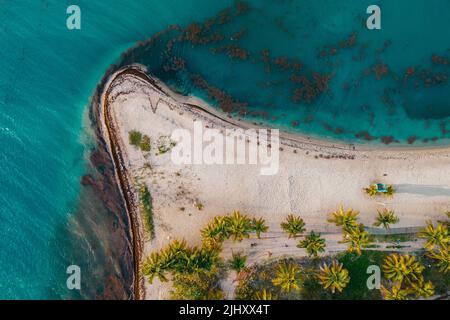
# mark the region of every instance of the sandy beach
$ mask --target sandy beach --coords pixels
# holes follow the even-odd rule
[[[305,220],[307,230],[321,231],[327,240],[328,253],[342,251],[345,247],[338,243],[338,229],[326,221],[328,216],[341,205],[360,211],[360,221],[369,227],[373,224],[378,210],[385,208],[393,209],[401,220],[394,228],[415,228],[424,225],[427,220],[439,220],[450,207],[450,176],[446,171],[450,162],[450,150],[446,148],[400,148],[342,144],[292,134],[280,133],[279,171],[275,175],[265,176],[260,174],[261,165],[209,165],[205,164],[177,165],[172,162],[170,153],[156,154],[157,141],[163,137],[170,137],[174,130],[182,128],[192,132],[196,121],[200,121],[204,129],[215,128],[222,132],[227,128],[251,128],[252,124],[227,117],[195,97],[184,97],[173,92],[156,79],[149,78],[137,67],[116,72],[105,86],[101,108],[108,108],[109,117],[103,118],[102,131],[112,153],[120,153],[120,158],[115,164],[127,182],[118,180],[119,184],[128,183],[128,190],[122,191],[129,202],[129,214],[134,215],[133,238],[139,251],[138,261],[154,250],[158,250],[174,239],[185,239],[189,244],[196,245],[201,242],[200,231],[212,217],[238,210],[248,215],[265,218],[270,230],[261,240],[251,239],[239,243],[225,242],[223,256],[229,256],[234,249],[248,253],[250,263],[287,254],[304,255],[304,250],[295,247],[295,240],[289,240],[281,231],[280,224],[290,212],[299,215]],[[144,230],[137,206],[138,200],[133,187],[139,184],[147,185],[152,196],[156,239],[150,241]],[[141,299],[163,299],[168,297],[168,285],[155,281],[153,285],[147,284],[141,276],[137,278],[142,289]],[[393,184],[397,191],[394,198],[369,198],[362,189],[375,182]],[[145,153],[128,143],[128,135],[133,129],[149,136],[152,142],[152,152]],[[232,287],[233,278],[231,274],[223,288]],[[109,134],[108,127],[115,132],[114,142]],[[197,204],[203,207],[200,211]]]

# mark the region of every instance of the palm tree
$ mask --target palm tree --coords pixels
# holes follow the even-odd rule
[[[184,272],[189,263],[188,258],[189,260],[190,253],[186,243],[184,240],[174,240],[160,253],[164,260],[167,264],[168,269],[174,270],[180,272]]]
[[[215,250],[211,250],[203,247],[204,248],[194,248],[190,253],[190,255],[188,251],[188,258],[187,260],[189,263],[186,268],[186,272],[212,271],[215,270],[214,269],[221,260],[219,256],[219,252]]]
[[[266,224],[265,220],[261,218],[253,218],[252,221],[253,228],[255,232],[258,239],[260,239],[261,233],[266,232],[267,232],[269,228]]]
[[[353,209],[349,208],[348,210],[344,210],[343,206],[340,206],[338,210],[332,213],[330,219],[329,217],[328,222],[335,223],[337,227],[341,226],[345,229],[349,229],[357,226],[358,225],[357,220],[359,213],[358,211],[353,211]]]
[[[164,258],[157,252],[153,252],[144,262],[142,266],[142,271],[144,275],[148,277],[149,283],[152,284],[155,277],[158,277],[161,282],[165,282],[168,281],[165,275],[168,267]]]
[[[209,250],[214,251],[220,251],[222,247],[222,241],[216,238],[212,238],[203,236],[202,243],[203,243],[203,247]],[[205,230],[204,228],[203,230]]]
[[[414,293],[416,294],[417,298],[421,297],[425,298],[429,298],[435,294],[434,286],[432,282],[430,281],[426,281],[422,280],[420,281],[411,283],[411,287]]]
[[[391,290],[388,289],[382,285],[380,289],[383,297],[386,300],[406,300],[410,297],[407,296],[410,294],[410,290],[401,288],[401,284],[402,283],[398,282],[393,285],[393,286]]]
[[[340,243],[348,243],[348,252],[356,252],[358,256],[361,256],[363,248],[369,245],[371,241],[370,238],[370,234],[364,229],[362,225],[356,227],[348,228],[344,229],[344,239]]]
[[[301,284],[300,275],[300,271],[301,271],[300,267],[295,264],[291,263],[283,263],[278,265],[276,278],[273,279],[272,282],[275,286],[279,286],[283,291],[288,292],[295,290],[299,290]]]
[[[395,253],[386,257],[384,261],[383,267],[383,271],[387,279],[390,279],[394,281],[399,281],[399,282],[403,281],[404,277],[405,277],[406,273],[404,262],[404,257]]]
[[[229,232],[232,237],[233,235],[233,237],[235,241],[241,241],[245,238],[249,238],[249,234],[252,230],[252,225],[251,221],[247,216],[243,215],[238,211],[234,211],[231,217],[228,218],[228,222]]]
[[[385,209],[382,211],[378,211],[378,216],[375,223],[373,225],[377,227],[378,227],[382,225],[386,230],[390,229],[390,224],[395,224],[399,222],[399,218],[396,216],[394,211],[392,210]]]
[[[390,186],[387,186],[386,190],[387,190],[385,194],[389,197],[393,197],[396,191],[392,185],[388,185]]]
[[[204,239],[216,239],[218,238],[220,234],[220,230],[217,227],[217,226],[212,223],[211,223],[201,230],[201,234]]]
[[[443,273],[447,273],[450,269],[450,256],[448,248],[441,248],[437,251],[430,251],[428,254],[429,257],[436,261],[436,266],[438,267],[439,271]]]
[[[229,217],[223,216],[218,216],[214,217],[213,221],[208,224],[207,227],[202,230],[202,233],[203,237],[216,239],[220,241],[222,241],[228,238],[230,234],[229,225]]]
[[[201,234],[203,239],[203,243],[205,247],[209,248],[211,250],[220,250],[223,241],[229,238],[230,234],[229,217],[223,216],[216,216],[205,228],[201,230]]]
[[[420,281],[422,278],[422,272],[425,268],[418,262],[414,256],[406,255],[401,255],[394,253],[387,256],[384,260],[383,271],[387,279],[394,281],[400,282],[400,284],[403,280],[407,280],[410,283],[414,281]]]
[[[303,219],[298,216],[293,216],[295,215],[291,214],[286,218],[286,222],[281,223],[281,227],[289,236],[289,238],[294,237],[294,238],[302,234],[305,230],[304,226],[305,226]]]
[[[244,269],[246,265],[247,258],[246,256],[241,254],[242,253],[233,253],[230,263],[231,268],[237,272],[238,273],[243,269]]]
[[[263,288],[263,289],[255,293],[254,298],[254,300],[276,300],[277,298],[271,291],[265,288]]]
[[[347,269],[343,268],[343,264],[338,262],[337,260],[333,260],[330,265],[326,264],[320,267],[320,271],[318,275],[318,278],[324,288],[325,289],[329,289],[334,294],[337,289],[340,293],[347,286],[350,281],[349,273]]]
[[[369,188],[364,188],[364,190],[366,193],[367,194],[371,197],[373,197],[377,195],[378,193],[378,189],[376,184],[373,184],[368,187]]]
[[[408,254],[404,256],[406,275],[405,279],[408,283],[419,282],[423,281],[423,277],[422,273],[425,268],[420,262],[416,261],[416,257]]]
[[[421,233],[418,234],[419,237],[427,239],[425,246],[426,250],[432,251],[437,244],[442,248],[446,247],[449,242],[449,237],[448,230],[447,226],[442,223],[438,223],[437,227],[434,227],[431,221],[429,221],[426,226]]]
[[[306,236],[304,240],[300,241],[297,247],[301,248],[305,248],[307,252],[310,257],[317,257],[319,253],[325,252],[326,242],[325,244],[325,239],[321,238],[321,237],[320,233],[316,234],[312,230],[309,235]]]

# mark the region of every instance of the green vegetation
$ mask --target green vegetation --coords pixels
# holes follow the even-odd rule
[[[263,288],[263,289],[255,293],[253,300],[277,300],[277,296],[270,291],[265,288]]]
[[[343,239],[340,243],[348,243],[348,252],[356,252],[360,257],[363,248],[371,246],[372,239],[369,233],[365,230],[364,225],[358,222],[358,218],[359,212],[350,208],[346,210],[341,205],[338,210],[332,213],[328,221],[333,223],[337,226],[342,227],[343,233]]]
[[[244,269],[246,265],[247,258],[246,256],[241,254],[242,253],[233,253],[229,265],[230,263],[230,267],[238,273],[240,273],[242,269]]]
[[[166,136],[160,136],[157,141],[157,147],[158,153],[157,151],[156,155],[166,154],[165,153],[169,152],[172,148],[176,146],[176,144],[175,142],[170,140],[170,137]]]
[[[398,243],[402,242],[417,241],[417,236],[413,233],[406,233],[404,234],[380,234],[372,235],[374,241],[379,242],[393,242]]]
[[[448,246],[449,241],[449,237],[448,230],[447,226],[442,223],[438,223],[436,228],[431,222],[427,222],[427,225],[422,232],[418,234],[419,237],[427,240],[425,247],[428,251],[432,251],[436,245],[443,248]]]
[[[354,211],[350,208],[346,210],[341,205],[338,210],[332,213],[330,219],[329,217],[328,222],[334,223],[335,225],[339,227],[343,227],[345,229],[350,229],[357,226],[358,225],[357,221],[359,213],[358,211]]]
[[[406,300],[408,299],[409,291],[401,288],[401,283],[395,283],[390,290],[383,286],[380,287],[382,295],[385,300]]]
[[[294,290],[300,290],[301,283],[300,274],[301,270],[299,266],[293,263],[280,263],[277,268],[277,273],[276,277],[271,282],[276,286],[280,287],[282,291],[286,292],[290,292]]]
[[[378,193],[378,189],[376,185],[372,184],[373,185],[368,186],[370,187],[364,188],[365,193],[371,197],[375,197]]]
[[[418,262],[414,256],[406,255],[405,256],[394,253],[385,258],[383,266],[383,271],[386,278],[395,281],[401,282],[406,279],[409,282],[417,281],[422,273],[424,267]]]
[[[388,299],[387,292],[396,295],[402,295],[406,291],[409,299],[419,296],[423,297],[429,295],[434,284],[435,294],[441,295],[446,294],[450,287],[450,276],[443,276],[436,267],[428,267],[422,271],[422,282],[414,282],[414,287],[406,289],[405,283],[399,287],[401,291],[397,292],[396,282],[389,279],[382,273],[382,290],[372,290],[367,287],[367,281],[368,277],[367,268],[372,265],[383,266],[383,262],[392,253],[379,251],[363,251],[361,257],[354,253],[340,253],[332,257],[320,257],[314,260],[305,258],[271,261],[250,267],[245,276],[239,281],[236,291],[236,299],[256,299],[261,296],[263,290],[271,294],[274,299],[317,300],[373,300]],[[320,267],[325,264],[331,267],[336,259],[338,265],[347,270],[350,281],[346,285],[341,293],[336,287],[334,295],[330,289],[325,289],[318,278],[321,272]],[[294,264],[300,268],[300,273],[296,275],[302,280],[300,290],[285,291],[271,281],[277,277],[279,265]],[[416,258],[420,265],[429,265],[431,261],[425,254],[417,253]]]
[[[429,221],[424,229],[418,236],[427,240],[425,247],[427,251],[427,257],[432,259],[433,262],[440,272],[445,274],[449,272],[450,268],[449,240],[448,225],[444,222],[439,222],[436,227]]]
[[[265,220],[261,218],[253,218],[252,220],[252,224],[255,232],[258,239],[260,239],[261,235],[261,233],[267,232],[269,228],[266,224]]]
[[[393,197],[396,191],[394,187],[391,185],[386,186],[386,189],[381,192],[380,191],[377,184],[372,184],[368,187],[364,188],[365,193],[371,197],[374,197],[378,195],[383,195],[389,197]]]
[[[145,135],[144,135],[140,143],[140,149],[145,152],[150,152],[151,150],[151,141],[149,136]]]
[[[157,277],[162,283],[172,278],[174,289],[171,296],[175,299],[220,299],[224,296],[221,291],[219,282],[224,265],[219,256],[222,242],[227,239],[232,238],[236,241],[240,241],[249,236],[251,232],[255,232],[254,220],[236,210],[230,215],[215,217],[202,231],[203,243],[201,247],[188,247],[185,241],[175,240],[158,252],[151,253],[145,260],[142,265],[142,271],[151,284]],[[232,259],[232,267],[239,272],[245,267],[246,257],[240,254],[235,254]]]
[[[365,230],[363,225],[347,229],[344,229],[344,237],[341,243],[348,243],[348,252],[356,252],[360,257],[363,248],[369,246],[371,243],[370,234]]]
[[[434,261],[440,272],[445,273],[449,272],[450,270],[450,255],[448,249],[449,248],[439,248],[441,249],[431,251],[428,253],[428,257],[429,257],[434,260]]]
[[[255,219],[252,219],[246,215],[242,214],[238,211],[234,211],[231,215],[221,216],[215,217],[212,222],[207,225],[201,232],[203,238],[203,242],[206,247],[215,248],[220,248],[223,241],[231,238],[235,241],[241,241],[246,238],[250,238],[250,233],[264,232],[263,230],[268,230],[268,228],[259,228],[255,223]],[[265,226],[264,220],[260,219],[261,224]]]
[[[139,147],[142,140],[142,135],[139,131],[133,130],[129,132],[129,143],[134,146]]]
[[[216,271],[221,261],[217,251],[210,250],[206,248],[188,247],[185,241],[181,241],[175,240],[165,248],[159,252],[152,253],[143,263],[143,274],[148,277],[150,284],[156,276],[162,281],[167,281],[167,273],[181,274],[196,273],[200,271],[211,272]]]
[[[419,236],[426,239],[425,252],[406,254],[376,251],[362,251],[371,246],[372,237],[358,221],[358,212],[351,209],[346,210],[341,206],[337,211],[333,212],[329,220],[342,228],[343,236],[341,243],[348,244],[347,252],[329,256],[320,257],[319,253],[325,252],[326,244],[320,234],[312,231],[299,241],[298,248],[305,248],[309,256],[315,259],[283,259],[246,267],[247,257],[241,253],[234,253],[226,265],[239,274],[236,299],[244,299],[269,300],[274,299],[357,299],[372,300],[376,299],[397,300],[428,298],[436,294],[443,295],[450,289],[448,239],[448,227],[443,221],[434,226],[430,221]],[[224,264],[220,257],[220,252],[224,241],[230,239],[238,241],[248,238],[253,233],[258,237],[269,229],[262,218],[252,218],[235,210],[232,214],[215,217],[201,232],[203,242],[200,247],[190,247],[183,241],[174,241],[160,251],[152,253],[143,263],[142,268],[144,274],[151,283],[156,277],[161,281],[173,281],[172,298],[193,300],[210,299],[222,299],[224,295],[220,287],[220,281],[224,271]],[[293,238],[305,233],[305,222],[299,217],[291,214],[280,226]],[[367,287],[368,273],[368,266],[380,266],[383,272],[380,290],[372,290]],[[392,210],[380,212],[376,223],[387,228],[398,219]],[[151,200],[145,186],[141,192],[149,198],[141,196],[141,202],[146,199],[151,213]],[[406,241],[411,239],[412,235],[404,235]],[[398,235],[378,236],[381,237],[393,237],[397,239]]]
[[[134,146],[141,149],[143,152],[147,152],[151,151],[151,141],[149,136],[147,135],[142,135],[142,133],[138,131],[134,130],[133,130],[129,132],[129,143]]]
[[[296,259],[283,259],[276,261],[271,261],[250,267],[245,277],[239,281],[236,291],[236,299],[256,299],[258,293],[261,294],[262,290],[269,292],[277,299],[303,300],[366,299],[381,299],[380,290],[369,290],[366,285],[367,277],[367,267],[374,264],[381,264],[381,260],[385,253],[373,251],[363,252],[362,256],[358,256],[352,253],[342,253],[335,256],[331,259],[328,257],[319,257],[316,259],[300,258]],[[347,270],[350,280],[343,292],[333,294],[330,289],[325,289],[318,279],[321,265],[326,264],[331,265],[333,260],[337,260]],[[273,279],[279,278],[278,271],[279,267],[285,265],[297,265],[300,271],[296,275],[297,279],[302,279],[298,285],[300,289],[289,291],[283,290],[272,282]],[[291,279],[293,278],[283,276],[282,279]]]
[[[206,247],[215,248],[220,248],[222,242],[229,238],[230,234],[229,230],[228,217],[222,216],[216,216],[205,228],[201,230],[201,234],[203,239],[203,242]]]
[[[382,290],[384,299],[389,300],[403,300],[410,299],[414,297],[418,298],[422,297],[427,298],[435,294],[434,284],[430,281],[426,281],[423,274],[425,267],[419,262],[415,256],[407,255],[401,255],[394,253],[386,257],[382,266],[384,275],[387,279],[391,280],[392,288],[390,289],[383,285]]]
[[[195,201],[194,203],[194,207],[198,210],[200,211],[204,209],[204,205],[200,202],[199,201]]]
[[[321,253],[325,252],[326,242],[325,244],[325,239],[321,238],[321,236],[318,232],[317,234],[312,231],[307,235],[304,240],[300,241],[297,247],[301,248],[305,248],[309,256],[315,258],[317,257],[319,253]]]
[[[299,236],[303,233],[305,232],[305,224],[303,220],[303,219],[298,216],[293,216],[295,215],[291,214],[287,217],[285,222],[281,223],[281,227],[289,236],[289,238],[293,237],[294,238]]]
[[[149,234],[150,238],[150,239],[154,239],[155,234],[154,229],[153,216],[152,205],[152,201],[150,193],[147,187],[148,186],[142,185],[139,189],[140,210],[143,218],[144,225],[145,231]]]
[[[213,272],[209,272],[202,271],[192,274],[176,274],[173,279],[173,290],[171,296],[172,299],[177,300],[219,300],[223,299],[224,295],[220,287],[220,274]]]
[[[143,274],[147,276],[149,283],[153,283],[154,279],[157,278],[162,282],[168,281],[166,275],[166,273],[169,267],[169,263],[168,259],[164,256],[164,258],[160,253],[153,252],[145,261],[142,267]]]
[[[390,186],[387,186],[387,192],[384,194],[389,197],[393,197],[395,195],[396,191],[392,185],[388,185]]]
[[[394,210],[385,209],[382,211],[378,211],[378,216],[373,226],[378,227],[382,226],[387,230],[389,230],[391,224],[395,224],[399,222],[399,218],[396,216]]]
[[[325,264],[320,267],[320,271],[317,277],[324,288],[330,290],[334,294],[337,289],[341,293],[350,281],[349,273],[347,269],[343,268],[343,264],[338,262],[337,260],[333,260],[331,264]]]
[[[254,228],[252,224],[252,220],[247,217],[248,216],[243,215],[238,211],[234,211],[232,215],[228,220],[228,224],[229,232],[234,241],[241,241],[246,238],[249,238],[250,232],[254,232]]]
[[[380,290],[370,290],[367,286],[367,280],[369,275],[367,272],[367,268],[372,265],[381,266],[383,258],[385,257],[387,253],[379,251],[363,251],[360,257],[354,253],[345,252],[337,255],[336,259],[343,264],[343,267],[349,271],[350,281],[344,291],[340,294],[335,296],[335,299],[354,300],[380,300],[381,298]]]

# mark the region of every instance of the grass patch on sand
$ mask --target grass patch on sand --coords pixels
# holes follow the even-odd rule
[[[141,214],[143,218],[145,231],[147,232],[150,237],[151,240],[153,240],[155,236],[154,226],[153,219],[153,213],[152,200],[151,195],[147,187],[148,186],[142,185],[139,189],[139,198],[140,208]]]
[[[150,152],[151,150],[151,140],[149,136],[148,135],[144,135],[140,132],[135,130],[133,130],[129,132],[129,143],[144,152]]]
[[[144,134],[140,143],[140,149],[144,152],[150,152],[151,150],[151,141],[149,136],[145,135]]]
[[[134,146],[139,147],[142,140],[142,135],[139,131],[133,130],[129,132],[129,143]]]
[[[409,234],[400,234],[376,235],[372,235],[375,242],[390,242],[397,243],[404,242],[417,241],[417,236],[414,232]]]

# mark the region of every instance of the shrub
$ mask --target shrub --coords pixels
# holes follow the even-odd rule
[[[140,143],[140,149],[145,152],[150,152],[151,150],[151,141],[149,136],[145,135],[144,135]]]
[[[176,143],[175,142],[170,140],[170,137],[166,136],[160,136],[157,141],[157,145],[158,153],[155,155],[159,155],[164,154],[168,152],[174,147],[176,146]]]
[[[246,265],[247,257],[244,255],[240,253],[233,253],[232,258],[230,261],[230,267],[238,273],[243,269],[244,269]]]
[[[129,132],[129,143],[134,146],[139,147],[142,139],[142,135],[139,131],[133,130]]]
[[[305,226],[303,219],[298,216],[294,216],[293,214],[289,214],[285,222],[281,223],[281,227],[289,236],[289,238],[293,237],[294,238],[302,234],[305,230],[304,226]]]
[[[150,193],[147,187],[147,186],[144,185],[139,188],[139,190],[140,210],[144,221],[144,227],[146,231],[150,235],[150,239],[154,239],[155,234],[154,233],[153,213],[152,208],[152,201]]]
[[[143,274],[148,277],[150,284],[155,276],[162,280],[167,279],[166,274],[171,274],[175,275],[184,274],[194,274],[202,272],[215,272],[222,263],[218,251],[212,250],[202,247],[188,247],[185,241],[174,240],[167,246],[158,252],[151,253],[149,257],[147,257],[143,264]]]
[[[173,279],[173,286],[174,290],[172,292],[171,298],[177,300],[221,300],[224,296],[220,286],[220,279],[217,273],[207,272],[201,272],[193,274],[176,274]]]

